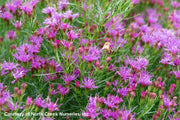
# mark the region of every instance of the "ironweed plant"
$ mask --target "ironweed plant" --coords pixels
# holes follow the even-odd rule
[[[84,120],[151,120],[180,120],[180,72],[179,68],[180,62],[180,2],[173,0],[0,0],[0,119],[21,120]]]

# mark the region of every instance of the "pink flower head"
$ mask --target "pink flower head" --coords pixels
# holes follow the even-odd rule
[[[0,17],[7,21],[13,19],[13,15],[7,11],[3,13],[0,13]]]
[[[15,23],[11,23],[16,27],[16,30],[20,30],[22,25],[22,22],[20,21],[21,22],[17,21]]]
[[[30,44],[24,44],[22,45],[17,48],[16,49],[16,53],[13,55],[18,61],[26,63],[27,62],[32,60],[32,57],[34,54],[39,52],[39,47],[41,46],[37,46]]]
[[[171,84],[170,87],[169,92],[170,96],[172,94],[174,89],[176,86],[176,84]]]
[[[9,60],[9,62],[3,61],[5,62],[1,64],[1,75],[8,74],[6,73],[11,72],[20,65],[17,64],[12,62],[12,64]]]
[[[58,7],[58,10],[64,10],[69,3],[69,1],[67,0],[63,0],[59,1],[60,2],[56,5],[58,5],[57,9]]]
[[[163,99],[163,105],[167,108],[173,107],[176,106],[176,102],[175,104],[174,101],[169,98],[165,95]]]
[[[138,71],[142,69],[146,69],[148,64],[148,60],[145,58],[136,58],[136,60],[130,60],[129,63],[132,67],[134,70]]]
[[[34,8],[39,1],[40,0],[31,0],[30,3],[33,8]]]
[[[57,104],[58,99],[55,103],[51,102],[51,101],[50,97],[47,104],[46,104],[50,113],[52,113],[54,111],[59,110],[59,108],[61,105],[62,104],[58,105]]]
[[[119,93],[120,94],[122,98],[126,97],[128,90],[127,88],[121,88],[123,89],[118,89],[117,93]]]
[[[6,7],[11,13],[15,14],[18,7],[16,4],[10,3],[6,3],[5,7],[6,5]]]
[[[173,72],[178,80],[180,80],[180,71],[173,71]]]
[[[28,107],[32,104],[33,100],[32,102],[32,97],[27,97],[26,106]]]
[[[146,72],[141,72],[140,75],[140,77],[138,81],[138,84],[142,84],[142,86],[144,86],[148,85],[152,83],[150,80],[151,79],[151,75],[144,73]]]
[[[68,40],[73,40],[77,38],[78,38],[78,34],[76,33],[72,30],[68,33],[67,32]]]
[[[74,75],[70,75],[64,74],[62,77],[62,78],[67,86],[69,85],[71,81],[75,80],[75,76]]]
[[[97,61],[99,59],[100,55],[101,52],[103,52],[96,47],[90,47],[86,56],[84,57],[86,62],[88,62],[92,63],[93,61]]]
[[[52,7],[47,6],[47,7],[42,10],[42,13],[47,14],[50,16],[54,13],[53,12],[57,11]]]
[[[46,104],[45,100],[42,100],[41,97],[39,97],[35,99],[34,104],[35,105],[39,108],[39,107],[46,108],[47,107]]]
[[[60,83],[58,86],[59,94],[60,92],[61,96],[63,96],[68,93],[69,93],[69,89],[65,87],[62,87]]]
[[[22,13],[29,15],[27,16],[31,16],[33,11],[33,7],[30,2],[24,2],[22,6],[19,8],[24,12]]]
[[[148,23],[151,24],[156,23],[158,20],[159,15],[158,15],[154,9],[147,9],[148,17]]]
[[[107,100],[104,102],[108,108],[118,108],[119,103],[123,101],[122,98],[117,97],[119,96],[114,96],[110,94],[108,94]]]
[[[16,33],[15,31],[8,31],[7,35],[6,35],[8,39],[13,41],[17,38]]]
[[[82,80],[82,84],[84,84],[79,86],[84,87],[87,89],[87,90],[95,88],[99,88],[96,86],[95,85],[95,84],[93,80],[94,79],[86,78],[86,77]]]
[[[20,68],[17,68],[12,72],[13,76],[15,79],[15,80],[19,80],[17,79],[24,77],[29,70],[26,70],[22,67],[18,67]],[[14,82],[15,81],[11,82],[14,83]]]
[[[64,18],[72,20],[72,18],[77,18],[79,15],[79,13],[73,14],[72,16],[73,11],[72,13],[72,10],[68,10],[70,11],[67,11],[63,14]]]
[[[171,1],[171,4],[173,7],[175,9],[180,6],[180,3],[176,1]]]
[[[97,101],[97,97],[95,96],[96,97],[91,97],[90,95],[89,102],[86,107],[86,111],[87,112],[83,111],[82,116],[85,117],[95,119],[100,113],[99,112],[100,108],[98,107],[96,107]]]
[[[130,76],[131,69],[129,69],[126,67],[120,67],[120,71],[117,71],[117,72],[121,77],[123,80],[127,80],[129,78],[127,77],[131,77]]]

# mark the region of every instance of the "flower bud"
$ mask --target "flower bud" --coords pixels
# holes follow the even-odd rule
[[[71,48],[71,52],[73,53],[75,49],[75,47],[73,45]]]
[[[83,55],[82,54],[84,51],[84,49],[85,48],[81,47],[79,49],[79,54]]]
[[[75,86],[77,90],[79,86],[79,81],[75,81]]]
[[[19,91],[18,87],[14,87],[14,94],[17,95],[18,95],[18,91]]]
[[[32,97],[27,97],[26,106],[28,109],[32,103]]]
[[[151,100],[152,99],[155,99],[156,95],[156,93],[152,93],[152,91],[149,96]]]
[[[26,82],[25,84],[24,82],[21,86],[23,90],[25,90],[27,86]]]
[[[58,47],[60,46],[60,41],[56,39],[57,48]]]
[[[106,61],[108,64],[111,60],[111,57],[107,57]]]
[[[106,83],[106,86],[108,89],[111,84],[108,80]]]
[[[22,93],[22,91],[20,90],[18,90],[18,97],[21,97]]]
[[[98,67],[100,66],[100,63],[98,59],[95,63],[95,66]]]

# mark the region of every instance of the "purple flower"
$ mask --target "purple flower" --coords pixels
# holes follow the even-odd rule
[[[86,107],[86,111],[87,112],[83,111],[82,116],[85,117],[95,119],[99,114],[99,112],[100,108],[95,106],[97,105],[96,101],[97,103],[97,97],[95,96],[96,97],[91,97],[90,95],[89,102]]]
[[[42,100],[41,97],[39,97],[35,99],[34,104],[35,105],[39,108],[39,107],[46,108],[47,107],[46,104],[45,100]]]
[[[21,22],[17,21],[15,23],[11,23],[16,27],[16,30],[20,30],[22,25],[22,22],[20,21]]]
[[[27,62],[31,60],[32,59],[31,55],[27,54],[29,55],[25,54],[22,53],[21,55],[21,53],[16,53],[13,55],[18,61],[26,63]]]
[[[1,75],[4,75],[8,73],[9,72],[11,72],[19,66],[18,64],[12,62],[12,64],[9,60],[9,62],[3,61],[5,62],[1,64]]]
[[[75,68],[74,73],[75,76],[80,77],[80,70],[77,68]]]
[[[49,96],[54,95],[58,94],[57,93],[57,91],[55,89],[51,88],[48,89],[48,94]]]
[[[16,104],[12,103],[10,102],[12,101],[9,101],[8,106],[9,109],[13,111],[17,110],[18,109],[23,109],[23,106],[18,106],[18,102],[14,103]]]
[[[39,1],[40,0],[31,0],[30,3],[33,8],[34,8]]]
[[[45,18],[45,22],[44,20],[43,24],[46,25],[53,27],[56,27],[59,23],[59,22],[56,18],[50,17],[52,18]]]
[[[134,19],[138,25],[144,25],[145,23],[143,16],[144,15],[141,15],[134,18]]]
[[[58,78],[57,75],[54,73],[51,74],[51,73],[49,73],[49,71],[46,72],[47,73],[47,75],[45,75],[45,77],[44,77],[44,81],[51,81],[56,79]],[[49,73],[49,74],[48,73]]]
[[[122,79],[126,81],[130,75],[131,69],[127,69],[127,67],[120,67],[120,71],[118,71],[116,72],[120,75]]]
[[[148,17],[148,23],[151,24],[156,23],[158,19],[159,16],[154,9],[147,9]]]
[[[4,84],[2,83],[0,83],[0,93],[2,93],[0,97],[1,99],[1,97],[4,98],[4,101],[8,100],[12,95],[10,95],[10,93],[4,89],[6,87],[2,85]]]
[[[68,40],[73,40],[77,38],[78,38],[78,34],[76,33],[72,30],[68,33],[67,32]]]
[[[30,40],[34,45],[39,45],[43,42],[43,38],[40,36],[32,36],[31,35]]]
[[[180,61],[179,57],[175,57],[173,62],[175,66],[176,64],[176,66],[180,65]]]
[[[62,104],[58,105],[57,104],[58,99],[55,103],[51,102],[51,101],[50,97],[47,104],[46,104],[50,113],[52,113],[54,111],[59,110],[59,108],[61,105]]]
[[[87,54],[89,55],[85,56],[85,61],[91,63],[94,61],[97,61],[99,57],[93,55]]]
[[[133,120],[133,117],[135,120],[134,115],[133,116],[129,110],[125,110],[127,111],[119,111],[122,115],[121,120],[129,120],[127,119]],[[129,117],[130,117],[130,118],[129,119]]]
[[[72,10],[68,10],[70,11],[67,11],[63,14],[64,18],[72,20],[72,18],[77,18],[79,15],[79,13],[73,14],[72,16],[73,11],[72,13]]]
[[[130,65],[131,65],[134,70],[138,71],[142,69],[146,69],[148,64],[148,60],[145,58],[136,58],[136,60],[133,60],[129,59],[129,61],[128,61]]]
[[[42,14],[43,13],[47,14],[51,16],[53,12],[57,11],[52,7],[47,6],[47,7],[42,10]]]
[[[180,6],[180,3],[176,1],[171,1],[171,4],[173,7],[175,9]]]
[[[69,3],[69,1],[67,0],[62,0],[57,3],[58,7],[57,6],[58,10],[64,10]]]
[[[20,7],[22,4],[22,0],[11,0],[11,1],[14,6],[15,4],[17,8],[21,8]]]
[[[169,94],[172,94],[174,89],[176,86],[176,84],[172,84],[170,85]]]
[[[117,120],[119,117],[119,111],[115,110],[114,110],[110,112],[112,113],[111,114],[112,118],[116,119]]]
[[[117,87],[118,83],[118,80],[114,80],[112,83],[113,86],[116,87]]]
[[[32,98],[33,97],[27,97],[26,106],[28,107],[33,103]]]
[[[26,2],[28,1],[24,2],[22,6],[19,8],[24,12],[22,13],[29,15],[27,16],[31,16],[32,15],[33,7],[31,3],[32,2]]]
[[[90,62],[97,61],[100,56],[101,53],[101,49],[100,51],[97,47],[90,47],[86,56],[84,56],[85,60],[86,61],[92,63]]]
[[[171,100],[165,95],[163,99],[163,105],[167,108],[173,107],[176,106],[176,105],[173,100]]]
[[[94,79],[86,78],[86,77],[82,80],[82,84],[84,84],[79,86],[84,87],[87,89],[87,90],[95,88],[99,88],[96,86],[95,85],[95,84],[93,80]]]
[[[173,72],[178,80],[180,80],[180,71],[173,71]]]
[[[153,83],[149,80],[151,79],[151,75],[145,73],[145,71],[144,71],[140,73],[140,78],[139,76],[138,84],[142,84],[142,86],[145,86],[151,84],[149,83]]]
[[[172,55],[166,52],[165,51],[164,55],[161,60],[160,63],[164,64],[166,67],[167,64],[172,65],[174,65],[174,63],[170,61],[172,61]]]
[[[105,109],[101,109],[102,114],[103,118],[105,118],[106,119],[110,117],[112,112],[111,112],[110,108],[109,110]]]
[[[7,37],[9,40],[13,40],[13,41],[17,38],[16,33],[15,31],[8,31],[7,36]]]
[[[17,79],[24,77],[29,70],[25,70],[23,67],[18,67],[20,68],[17,68],[12,72],[13,76],[15,79],[15,80],[19,80]]]
[[[6,5],[6,7],[11,13],[15,14],[18,7],[17,5],[13,3],[13,0],[12,3],[8,3],[10,2],[6,3],[5,7]]]
[[[62,77],[62,78],[67,86],[69,86],[70,82],[74,80],[75,80],[75,76],[74,75],[70,75],[64,74]]]
[[[22,45],[17,48],[16,49],[16,53],[13,55],[18,61],[26,63],[26,62],[31,61],[33,56],[34,56],[34,54],[39,52],[39,47],[41,46],[37,45],[24,44]]]
[[[120,94],[122,98],[126,97],[128,91],[127,88],[121,88],[123,89],[118,89],[117,93],[119,93]]]
[[[69,89],[65,87],[62,87],[60,83],[58,86],[59,93],[60,91],[61,96],[63,96],[68,93],[69,93]]]
[[[177,53],[180,51],[180,46],[179,48],[180,42],[175,39],[173,41],[173,37],[170,41],[169,39],[166,45],[166,49],[164,50],[171,52],[171,53],[174,57],[176,54]]]
[[[122,98],[117,97],[119,96],[114,96],[110,94],[108,94],[107,100],[104,102],[108,108],[118,108],[119,103],[123,101]]]
[[[106,29],[108,30],[108,34],[113,37],[113,40],[115,40],[116,36],[122,36],[124,33],[124,22],[121,22],[122,18],[123,17],[117,16],[116,16],[112,18],[109,22],[105,24]]]
[[[13,19],[13,15],[7,11],[5,12],[0,14],[0,17],[7,21]]]
[[[71,24],[67,23],[62,22],[59,26],[59,28],[63,30],[64,31],[68,30],[69,28],[70,30],[70,25]]]

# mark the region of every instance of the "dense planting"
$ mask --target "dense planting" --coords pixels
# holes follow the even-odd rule
[[[151,120],[180,120],[180,71],[179,67],[180,63],[180,2],[173,0],[1,0],[0,5],[0,105],[0,119],[23,120],[59,120],[64,119],[69,120],[73,119],[104,120]]]

